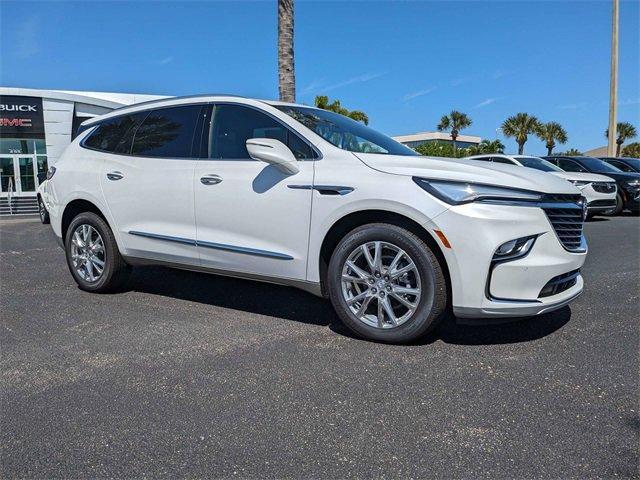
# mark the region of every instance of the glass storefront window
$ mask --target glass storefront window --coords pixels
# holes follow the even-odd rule
[[[0,154],[46,154],[46,144],[44,139],[22,139],[0,138]]]

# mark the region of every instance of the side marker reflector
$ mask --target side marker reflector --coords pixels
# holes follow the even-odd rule
[[[435,233],[438,237],[442,243],[446,248],[451,248],[451,246],[448,240],[442,231],[438,230],[434,230]]]

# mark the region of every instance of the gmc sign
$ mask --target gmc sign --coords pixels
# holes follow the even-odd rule
[[[0,137],[5,138],[18,138],[45,139],[42,99],[37,97],[15,96],[0,96]]]

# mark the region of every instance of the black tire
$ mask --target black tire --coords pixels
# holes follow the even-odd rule
[[[442,319],[446,310],[448,297],[447,284],[440,263],[430,248],[421,238],[407,230],[394,225],[378,223],[361,226],[348,233],[340,242],[334,251],[329,264],[327,281],[329,297],[339,317],[349,329],[362,338],[390,343],[407,343],[417,340],[436,328]],[[392,328],[383,328],[371,326],[360,320],[349,308],[342,292],[342,273],[344,265],[351,253],[360,246],[372,241],[380,241],[392,244],[404,250],[411,258],[415,264],[420,277],[420,283],[425,287],[414,313],[404,323]]]
[[[84,212],[77,215],[70,223],[65,236],[65,250],[68,267],[75,281],[81,289],[90,292],[101,293],[121,289],[126,283],[132,268],[125,261],[119,251],[112,230],[103,218],[91,212]],[[73,263],[71,251],[72,247],[72,238],[76,229],[84,224],[92,227],[100,234],[104,247],[104,268],[100,276],[94,281],[89,281],[81,277]]]
[[[40,219],[42,224],[48,224],[50,223],[49,212],[48,212],[42,199],[39,195],[37,198],[38,202],[38,207]]]
[[[617,215],[621,213],[624,209],[624,201],[619,192],[616,197],[616,205],[612,211],[611,215]]]

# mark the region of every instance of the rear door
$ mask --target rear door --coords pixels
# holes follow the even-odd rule
[[[195,207],[198,249],[202,265],[209,268],[300,280],[305,279],[310,221],[315,152],[307,142],[274,117],[255,107],[231,103],[214,105],[208,138],[208,158],[197,162],[194,180]],[[298,160],[299,172],[294,175],[284,173],[275,166],[249,158],[245,143],[248,138],[276,138],[288,145]]]
[[[199,145],[200,133],[197,127],[202,125],[202,116],[207,107],[201,105],[182,105],[155,109],[128,120],[130,127],[126,134],[119,135],[115,153],[104,155],[103,172],[101,182],[104,195],[126,254],[135,257],[195,265],[199,263],[195,243],[195,228],[193,186],[193,175],[197,157],[200,153]]]

